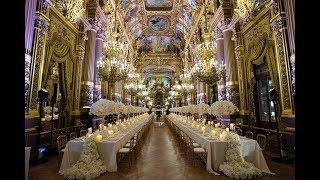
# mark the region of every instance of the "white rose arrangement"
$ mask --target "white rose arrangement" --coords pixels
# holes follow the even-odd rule
[[[211,114],[214,115],[231,115],[238,111],[238,109],[232,102],[228,101],[218,101],[214,102],[211,106]]]
[[[219,170],[223,172],[226,175],[231,178],[240,179],[251,179],[255,177],[259,177],[263,175],[262,174],[261,170],[257,168],[251,163],[246,162],[242,156],[241,149],[240,139],[238,135],[234,133],[230,132],[228,132],[225,138],[226,142],[228,143],[225,157],[226,161],[227,162],[225,162],[219,166]]]
[[[106,172],[106,167],[103,163],[99,156],[96,143],[94,140],[94,135],[91,136],[86,138],[84,143],[83,145],[83,149],[81,153],[80,158],[73,166],[68,169],[67,170],[64,176],[68,179],[87,179],[85,180],[93,179],[97,177]]]

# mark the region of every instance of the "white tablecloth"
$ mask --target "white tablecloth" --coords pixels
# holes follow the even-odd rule
[[[219,141],[211,139],[208,139],[201,134],[194,131],[190,128],[179,122],[174,118],[177,115],[170,114],[168,119],[177,126],[183,131],[191,138],[200,145],[207,150],[207,169],[209,172],[213,172],[212,168],[217,171],[219,167],[225,160],[225,154],[226,150],[227,142],[223,141]],[[240,139],[242,154],[245,160],[252,163],[264,173],[273,174],[269,169],[266,162],[261,149],[257,141],[256,140],[245,138],[247,137],[240,136]]]
[[[140,123],[133,128],[128,132],[125,134],[119,134],[119,137],[117,138],[113,141],[108,140],[103,140],[102,142],[98,143],[97,144],[99,155],[104,164],[107,166],[107,171],[110,172],[116,172],[117,170],[116,154],[134,135],[136,133],[141,130],[142,127],[154,117],[154,113],[150,115],[145,115]],[[82,147],[84,142],[83,140],[79,140],[75,139],[77,140],[72,140],[67,143],[63,157],[59,172],[60,174],[64,174],[66,170],[76,163],[76,162],[80,157],[82,151]]]
[[[25,147],[25,180],[28,180],[29,164],[30,155],[31,147]]]

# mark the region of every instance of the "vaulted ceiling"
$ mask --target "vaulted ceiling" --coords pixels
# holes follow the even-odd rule
[[[132,41],[137,49],[138,54],[159,53],[178,53],[185,47],[185,34],[192,26],[194,21],[193,14],[198,8],[198,3],[194,0],[122,0],[119,6],[120,11],[123,15],[123,22],[127,31],[132,37]]]
[[[133,49],[136,55],[134,63],[138,71],[146,74],[149,78],[151,75],[171,77],[176,73],[181,73],[183,66],[183,59],[186,42],[189,41],[195,25],[201,17],[201,12],[203,12],[203,4],[205,0],[105,0],[106,4],[112,5],[112,9],[117,9],[118,19],[122,27],[122,31],[126,33],[126,39]],[[110,11],[110,14],[112,14],[110,7],[105,6],[105,11]],[[211,0],[212,2],[217,0]]]

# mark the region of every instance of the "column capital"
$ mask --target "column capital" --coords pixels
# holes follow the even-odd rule
[[[218,40],[223,39],[223,32],[221,28],[219,27],[217,27],[213,30],[215,39]]]
[[[285,28],[286,30],[286,18],[284,17],[280,17],[278,18],[273,20],[270,25],[271,25],[271,29],[277,34],[282,32]]]
[[[48,30],[49,24],[50,23],[46,20],[48,19],[46,19],[41,16],[36,16],[35,23],[35,28],[40,30],[39,36],[40,34],[40,36],[44,35],[44,33]]]
[[[104,30],[100,28],[97,30],[97,35],[96,39],[99,40],[97,39],[101,40],[104,40],[105,36],[105,30]]]
[[[88,18],[88,21],[90,25],[91,25],[90,30],[94,30],[97,31],[99,29],[100,25],[100,21],[94,18]]]
[[[222,20],[218,23],[218,27],[222,30],[223,34],[225,31],[230,31],[230,29],[229,25],[231,24],[232,20],[231,18],[226,18]]]

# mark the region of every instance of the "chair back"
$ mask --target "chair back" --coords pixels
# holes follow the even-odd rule
[[[71,134],[70,132],[69,139],[70,140],[72,140],[76,138],[77,137],[77,133],[76,132],[72,132]]]
[[[247,131],[245,136],[248,138],[253,139],[253,132],[249,131]]]
[[[239,128],[237,128],[236,131],[239,136],[242,136],[242,130]]]
[[[62,149],[64,149],[67,143],[67,136],[65,135],[59,135],[57,139],[57,144],[59,153]]]
[[[87,131],[85,130],[81,130],[80,133],[80,137],[85,136],[87,133]]]
[[[265,149],[267,144],[267,140],[266,136],[262,134],[258,134],[257,137],[257,141],[259,145],[262,149]]]

